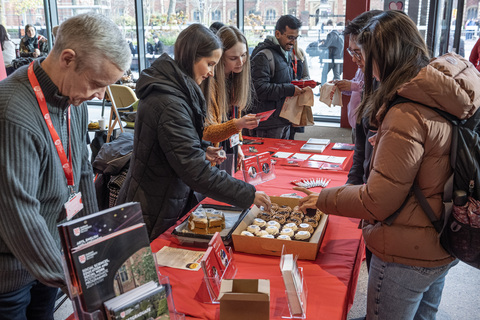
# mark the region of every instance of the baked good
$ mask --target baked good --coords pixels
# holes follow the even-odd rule
[[[274,203],[271,204],[271,209],[275,211],[278,210],[279,206],[278,204]]]
[[[292,237],[294,235],[294,231],[290,228],[283,228],[280,232],[281,235],[286,235],[290,237]]]
[[[275,216],[276,215],[281,215],[283,216],[288,217],[290,216],[290,212],[286,210],[280,209],[276,212]]]
[[[290,206],[286,205],[283,205],[279,206],[279,207],[278,211],[283,210],[281,211],[285,210],[284,211],[292,212],[292,210]]]
[[[304,217],[304,216],[303,212],[299,211],[293,211],[290,215],[290,217],[296,217],[300,219],[303,219]]]
[[[316,228],[318,225],[318,221],[313,217],[306,217],[305,219],[304,217],[303,223],[305,223],[309,224],[314,228]]]
[[[270,212],[263,211],[261,212],[257,215],[257,218],[261,219],[265,221],[270,221],[271,217],[271,216]]]
[[[253,224],[258,226],[262,228],[263,227],[266,225],[266,221],[260,218],[255,218],[253,222]]]
[[[259,226],[257,225],[249,225],[246,230],[254,234],[256,234],[261,230]]]
[[[289,228],[293,230],[293,231],[297,231],[298,227],[296,226],[298,225],[292,222],[291,222],[286,224],[285,223],[284,228]]]
[[[270,234],[267,234],[260,237],[264,238],[268,238],[273,239],[276,238],[274,236]]]
[[[283,240],[291,240],[291,237],[287,235],[280,235],[276,238],[278,239]]]
[[[267,226],[265,230],[266,231],[270,234],[272,235],[276,235],[280,232],[279,231],[278,227],[271,225],[269,226]]]
[[[261,230],[257,232],[256,235],[256,236],[261,237],[265,235],[269,235],[269,234],[268,232],[264,230]]]
[[[251,237],[256,236],[250,232],[249,232],[245,230],[241,232],[241,235],[249,236],[253,236]]]
[[[308,241],[310,239],[311,235],[311,233],[307,231],[298,231],[295,235],[295,240],[306,241]]]
[[[199,234],[212,234],[216,232],[221,232],[225,227],[225,218],[222,212],[218,211],[208,208],[200,211],[198,207],[189,217],[188,222],[188,229],[194,233]]]
[[[302,224],[298,225],[298,231],[308,231],[309,233],[313,233],[314,229],[310,224],[304,223],[300,223]]]
[[[271,221],[269,222],[274,221],[278,222],[281,225],[286,223],[286,219],[287,217],[283,215],[279,214],[276,214],[278,215],[273,216]]]
[[[272,221],[267,222],[266,226],[268,227],[269,226],[274,226],[278,229],[280,229],[281,226],[279,222],[274,220],[270,220]]]
[[[286,222],[289,223],[296,223],[294,224],[298,225],[302,223],[302,220],[300,218],[296,217],[291,217],[289,218],[288,218]]]

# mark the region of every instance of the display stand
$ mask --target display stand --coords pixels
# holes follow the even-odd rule
[[[104,320],[108,319],[103,310],[97,310],[93,312],[87,312],[83,310],[77,288],[76,286],[71,285],[71,281],[67,281],[69,290],[72,301],[75,317],[76,320]],[[157,271],[158,283],[165,288],[166,298],[168,309],[168,313],[171,320],[185,320],[185,314],[176,311],[174,302],[173,298],[172,289],[168,276],[162,275]],[[65,277],[70,278],[68,272]],[[65,263],[65,259],[63,259],[63,263]]]
[[[208,297],[206,301],[203,301],[204,303],[219,304],[218,297],[220,291],[221,281],[224,279],[234,279],[236,275],[237,271],[237,266],[236,266],[231,247],[228,247],[228,251],[231,258],[228,264],[223,272],[219,271],[214,277],[210,277],[206,274],[204,269],[204,278],[203,280],[208,293]]]
[[[242,169],[243,177],[244,177],[244,181],[252,185],[257,185],[262,183],[268,181],[272,180],[276,178],[275,167],[273,163],[273,161],[269,167],[263,167],[263,170],[262,168],[254,167],[256,169],[247,169],[249,170]]]
[[[282,318],[287,319],[306,319],[307,301],[307,288],[303,273],[303,268],[297,266],[297,257],[285,252],[285,247],[283,247],[281,256],[280,267],[286,288],[285,292],[288,308],[286,306],[282,312]]]
[[[160,285],[161,285],[165,286],[167,294],[167,300],[169,312],[170,319],[173,320],[185,320],[185,314],[177,312],[175,307],[173,298],[172,289],[168,276],[161,275],[158,271],[158,267],[157,269],[157,273],[159,280]]]

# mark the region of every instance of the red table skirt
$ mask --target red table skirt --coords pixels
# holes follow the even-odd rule
[[[364,252],[364,244],[358,220],[330,215],[329,220],[319,252],[315,261],[299,260],[297,265],[302,266],[308,292],[307,297],[307,319],[345,319],[353,303],[359,271]],[[201,270],[197,272],[161,267],[160,272],[169,277],[172,285],[174,301],[178,312],[185,313],[187,319],[219,319],[219,305],[204,303],[208,298]],[[234,251],[235,263],[238,269],[236,279],[269,279],[271,287],[270,314],[271,319],[279,319],[288,312],[285,290],[279,266],[280,257],[249,254]],[[329,171],[310,168],[275,165],[276,178],[256,186],[257,190],[261,190],[272,196],[296,192],[291,181],[302,178],[320,178],[331,179],[329,186],[339,186],[345,183],[348,171],[352,163],[353,151],[331,150],[331,143],[322,154],[347,157],[340,171]],[[249,147],[253,147],[259,152],[270,151],[297,152],[306,141],[296,141],[251,138],[263,143],[242,146],[247,157],[257,153],[249,151]],[[164,246],[181,247],[170,235],[171,229],[151,243],[152,251],[156,252]],[[322,187],[317,187],[310,190],[320,192]],[[208,203],[218,203],[211,199],[204,199]],[[242,180],[242,173],[237,173],[236,177]]]
[[[364,244],[361,231],[358,227],[360,220],[330,215],[324,237],[315,261],[299,260],[298,264],[303,270],[307,288],[307,319],[345,319],[353,303],[359,271],[364,252]],[[209,299],[201,271],[188,271],[164,267],[160,267],[161,274],[168,276],[172,287],[176,311],[186,314],[186,319],[219,319],[219,304],[204,303]],[[270,306],[270,319],[279,319],[288,312],[285,290],[279,266],[280,257],[249,254],[234,252],[234,260],[238,269],[236,279],[269,279],[271,287]],[[272,196],[295,192],[290,181],[302,178],[319,178],[332,179],[328,187],[343,185],[347,178],[347,173],[352,164],[353,152],[331,150],[332,143],[322,154],[348,157],[342,165],[342,171],[330,171],[308,168],[276,165],[276,178],[256,186],[257,190],[261,190]],[[261,145],[243,145],[246,157],[255,154],[247,150],[252,146],[260,152],[269,151],[297,152],[306,141],[297,141],[251,138],[261,141]],[[174,226],[151,243],[152,252],[157,252],[164,246],[181,247],[171,235]],[[217,203],[211,199],[204,199],[209,203]],[[316,187],[313,191],[320,192],[322,188]],[[241,173],[237,173],[237,178],[242,178]],[[193,250],[203,250],[205,249],[186,248]]]

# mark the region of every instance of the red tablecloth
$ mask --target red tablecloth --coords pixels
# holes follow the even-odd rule
[[[364,244],[360,229],[358,229],[359,220],[340,217],[331,215],[326,230],[316,261],[299,260],[299,267],[302,267],[308,290],[307,303],[307,319],[345,319],[353,302],[360,266],[364,251]],[[165,267],[160,267],[160,273],[169,276],[172,286],[175,305],[178,312],[185,313],[188,319],[219,319],[219,306],[205,303],[208,299],[202,272],[187,271]],[[280,319],[286,310],[287,304],[284,285],[279,267],[280,257],[266,256],[234,252],[234,257],[238,270],[236,279],[245,278],[269,279],[271,286],[271,319]],[[343,185],[346,180],[347,171],[331,171],[298,167],[290,167],[276,166],[276,179],[262,183],[256,186],[257,190],[261,190],[270,195],[278,195],[295,192],[290,181],[299,178],[322,177],[332,179],[329,186],[336,186]],[[243,145],[246,156],[252,155],[247,151],[249,146],[254,146],[259,152],[266,151],[298,152],[304,141],[291,141],[268,139],[259,139],[265,143],[261,145]],[[181,247],[170,235],[171,229],[151,243],[152,251],[156,252],[164,246]],[[322,154],[341,156],[346,156],[347,160],[342,164],[345,170],[351,167],[353,152],[332,150],[330,145]],[[316,187],[313,191],[320,191],[321,187]],[[208,203],[215,202],[210,199],[205,199]]]
[[[307,300],[307,319],[326,320],[345,319],[353,302],[360,266],[364,252],[364,244],[361,232],[358,228],[359,220],[330,215],[328,224],[316,261],[298,260],[298,266],[302,267],[308,291]],[[172,287],[175,306],[178,312],[186,314],[186,319],[219,319],[219,305],[204,303],[208,298],[202,271],[190,271],[161,267],[160,272],[169,277]],[[271,319],[279,319],[288,312],[285,290],[279,266],[280,257],[256,255],[234,252],[235,263],[238,269],[236,279],[269,279],[271,286]],[[276,179],[255,186],[270,195],[278,195],[295,192],[290,181],[299,178],[323,177],[331,180],[329,186],[344,185],[354,152],[331,150],[331,144],[322,154],[347,157],[340,171],[329,171],[309,168],[276,166]],[[304,141],[293,141],[255,138],[264,143],[262,145],[243,145],[246,156],[255,154],[248,151],[248,147],[253,146],[260,152],[273,151],[298,152]],[[157,252],[164,246],[181,247],[171,234],[173,227],[151,243],[152,252]],[[311,189],[319,193],[321,187]],[[204,199],[209,203],[216,203],[211,199]]]

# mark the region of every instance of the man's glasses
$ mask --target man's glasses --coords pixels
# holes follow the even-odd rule
[[[350,55],[350,56],[355,58],[359,60],[362,60],[362,56],[361,53],[356,50],[351,50],[351,49],[347,47],[347,51]]]
[[[301,36],[294,36],[288,35],[286,36],[289,41],[295,41]]]

